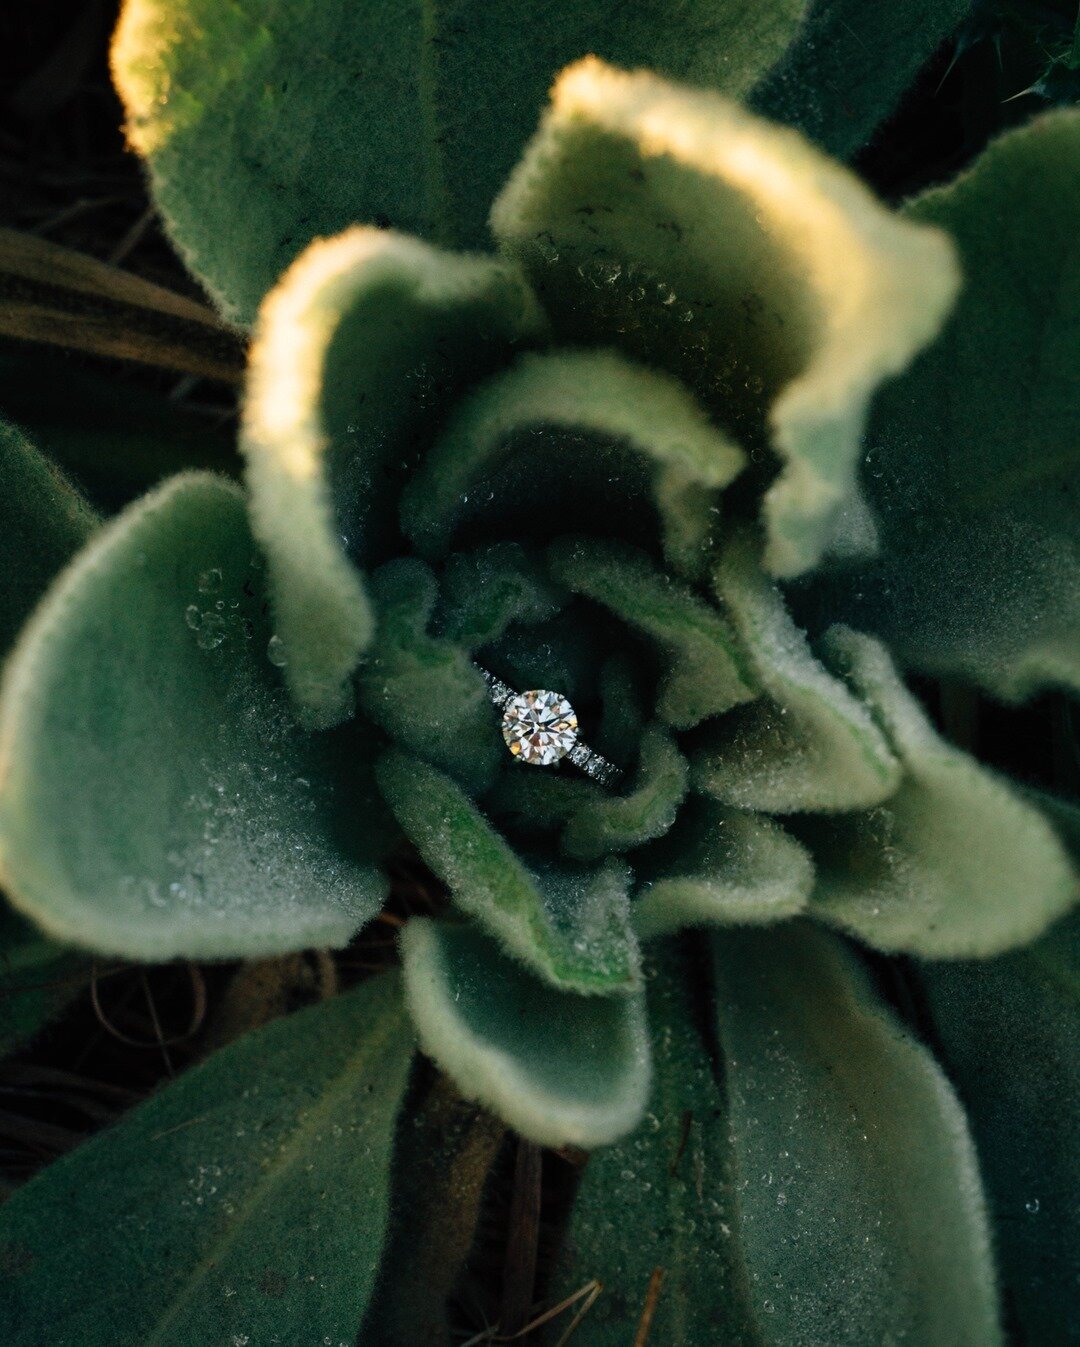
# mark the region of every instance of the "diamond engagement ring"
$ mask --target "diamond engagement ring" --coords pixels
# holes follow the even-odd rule
[[[517,693],[489,671],[477,666],[488,686],[492,702],[503,712],[501,730],[509,751],[522,763],[538,766],[552,766],[566,758],[602,786],[614,784],[623,774],[622,770],[582,743],[578,736],[578,721],[576,713],[567,699],[558,693],[548,690],[533,690]]]

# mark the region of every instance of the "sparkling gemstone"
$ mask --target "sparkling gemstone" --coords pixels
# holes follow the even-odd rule
[[[577,737],[578,719],[570,703],[558,693],[546,690],[530,690],[514,696],[506,703],[502,723],[502,733],[510,752],[527,764],[548,766],[556,763],[574,747]]]

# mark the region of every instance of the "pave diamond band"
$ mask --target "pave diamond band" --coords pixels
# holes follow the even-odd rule
[[[577,715],[568,700],[560,694],[546,689],[535,689],[518,693],[489,671],[477,666],[487,684],[492,703],[503,712],[501,730],[509,751],[521,762],[538,766],[551,766],[566,758],[602,786],[613,784],[623,775],[621,770],[579,740]]]

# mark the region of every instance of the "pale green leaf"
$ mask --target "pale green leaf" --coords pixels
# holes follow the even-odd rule
[[[784,56],[753,90],[748,100],[755,111],[798,128],[832,154],[845,159],[866,145],[943,41],[947,40],[971,9],[971,0],[892,0],[884,4],[867,4],[862,0],[811,0],[798,36]]]
[[[1003,1288],[1022,1341],[1037,1344],[1070,1343],[1076,1331],[1077,1252],[1080,1247],[1080,1211],[1074,1198],[1080,1189],[1080,923],[1072,916],[1030,947],[989,962],[921,964],[918,970],[944,1063],[967,1110],[980,1157],[996,1229]]]
[[[463,399],[402,495],[403,529],[425,556],[441,557],[458,531],[483,529],[486,519],[518,537],[526,530],[544,537],[579,529],[605,536],[639,537],[658,517],[667,557],[684,569],[700,570],[710,539],[718,490],[728,484],[745,464],[744,454],[715,427],[683,386],[669,376],[631,362],[614,352],[593,350],[529,354]]]
[[[522,1],[509,8],[482,0],[386,7],[338,0],[274,3],[269,0],[127,0],[113,47],[113,74],[126,108],[129,142],[147,159],[156,202],[185,259],[230,315],[250,321],[263,294],[307,243],[358,222],[380,222],[459,246],[479,246],[489,206],[532,130],[552,79],[566,63],[591,52],[631,66],[643,65],[739,96],[778,58],[796,30],[804,0],[687,0],[674,9],[658,0]]]
[[[871,638],[835,628],[826,643],[858,695],[873,709],[904,765],[903,781],[894,795],[873,810],[827,820],[800,820],[792,825],[813,852],[817,876],[811,911],[882,950],[945,958],[991,956],[1034,939],[1080,897],[1080,883],[1061,842],[1041,812],[1003,779],[939,737],[895,672],[885,650]]]
[[[814,610],[880,635],[905,665],[928,673],[974,681],[994,695],[1016,702],[1051,684],[1080,689],[1080,501],[1078,495],[1080,392],[1075,356],[1080,343],[1080,110],[1052,112],[994,141],[968,173],[912,202],[908,217],[944,228],[955,238],[965,279],[957,309],[938,342],[880,398],[868,436],[867,488],[879,516],[882,554],[878,563],[827,579],[811,591]]]
[[[628,873],[625,865],[611,859],[600,867],[556,864],[547,859],[527,859],[515,851],[453,780],[419,760],[391,751],[379,762],[378,781],[400,824],[431,869],[449,887],[454,903],[501,943],[505,950],[549,983],[581,993],[617,993],[637,984],[639,961],[637,943],[629,928]],[[535,770],[518,764],[519,771]]]
[[[937,333],[955,295],[957,275],[947,238],[886,211],[854,176],[822,156],[796,133],[770,124],[716,95],[673,86],[648,73],[626,74],[589,59],[562,74],[542,126],[494,207],[492,227],[507,253],[524,263],[558,328],[584,344],[613,340],[634,359],[678,373],[722,424],[734,428],[741,443],[767,435],[784,468],[766,495],[767,566],[776,575],[795,576],[818,563],[857,497],[856,468],[869,400],[882,381],[899,372]]]
[[[101,530],[57,581],[9,658],[0,695],[0,864],[12,901],[56,938],[135,958],[259,956],[316,945],[343,945],[379,907],[387,885],[373,865],[384,833],[371,780],[369,746],[357,727],[313,737],[300,730],[269,654],[260,562],[238,488],[210,476],[177,476]]]
[[[689,927],[769,924],[795,915],[806,907],[813,885],[813,869],[808,852],[772,819],[727,808],[701,797],[689,801],[670,833],[635,860],[643,884],[632,906],[633,926],[642,941]]]
[[[527,1138],[544,1145],[593,1147],[613,1141],[639,1123],[649,1094],[650,1062],[643,993],[609,997],[580,997],[538,981],[517,963],[507,959],[476,928],[413,918],[406,924],[401,941],[407,999],[423,1049],[449,1074],[466,1097],[479,1100]]]
[[[0,1336],[8,1347],[35,1347],[44,1342],[86,1347],[177,1347],[181,1344],[354,1341],[377,1272],[387,1220],[394,1123],[403,1097],[413,1047],[396,976],[388,976],[254,1031],[196,1066],[115,1125],[51,1166],[0,1207]]]
[[[684,729],[755,696],[757,690],[746,656],[726,619],[684,583],[657,569],[643,551],[621,544],[583,539],[561,541],[548,550],[551,573],[571,591],[596,601],[654,641],[660,653],[663,676],[657,702],[658,716],[677,729]]]
[[[718,594],[747,654],[754,682],[766,695],[726,716],[701,733],[693,757],[696,787],[737,808],[782,812],[843,810],[876,803],[895,791],[901,775],[898,761],[871,715],[841,680],[828,673],[811,651],[804,632],[792,621],[781,595],[760,568],[756,547],[744,538],[728,547],[716,577]]]
[[[591,1154],[576,1194],[560,1256],[554,1299],[573,1294],[596,1278],[604,1288],[575,1333],[582,1347],[629,1347],[641,1319],[653,1274],[663,1270],[649,1339],[665,1347],[760,1347],[768,1340],[759,1335],[741,1255],[724,1092],[715,1070],[714,1043],[702,1030],[693,995],[694,968],[670,944],[651,959],[648,993],[655,1079],[644,1122],[628,1137]],[[574,1314],[572,1308],[559,1321],[560,1326]]]
[[[878,1001],[853,957],[837,939],[802,922],[766,932],[720,932],[713,937],[719,1023],[729,1101],[742,1251],[765,1342],[781,1347],[863,1347],[886,1339],[929,1347],[993,1347],[1001,1342],[989,1232],[975,1152],[957,1097],[928,1052],[907,1035]]]
[[[241,440],[247,463],[255,533],[268,554],[276,629],[285,647],[287,685],[314,725],[337,723],[350,709],[348,680],[373,631],[370,607],[355,561],[369,563],[397,550],[392,507],[425,439],[463,386],[504,359],[515,342],[538,331],[542,320],[525,284],[512,268],[488,259],[446,255],[412,240],[374,230],[356,229],[310,248],[280,282],[261,311],[251,362]]]

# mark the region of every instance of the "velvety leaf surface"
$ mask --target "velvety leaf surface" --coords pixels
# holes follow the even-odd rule
[[[9,1347],[35,1347],[45,1341],[69,1347],[133,1347],[220,1342],[353,1342],[374,1282],[386,1229],[393,1130],[413,1051],[397,977],[386,977],[246,1035],[191,1070],[111,1128],[52,1165],[0,1208],[0,1239],[6,1254],[0,1266],[0,1333]]]
[[[609,853],[626,851],[662,835],[671,827],[688,789],[689,769],[670,735],[654,726],[644,732],[637,771],[628,789],[619,794],[598,793],[582,803],[573,813],[563,834],[562,847],[566,855],[582,861],[592,860]]]
[[[6,652],[48,583],[87,539],[98,521],[94,513],[56,467],[43,456],[16,427],[0,420],[0,472],[5,487],[0,498],[0,544],[2,548],[4,581],[0,596],[0,652]]]
[[[565,604],[566,594],[549,577],[541,555],[528,551],[518,543],[502,541],[464,553],[454,553],[448,557],[441,576],[438,626],[441,634],[471,650],[488,644],[501,637],[512,623],[534,624],[553,618]]]
[[[348,679],[372,633],[371,612],[354,560],[379,560],[393,537],[393,503],[432,428],[464,382],[480,376],[506,356],[514,342],[538,331],[542,320],[524,281],[512,268],[492,260],[443,254],[413,240],[371,229],[356,229],[311,247],[280,282],[262,310],[251,360],[241,443],[247,462],[254,529],[269,557],[276,628],[285,652],[287,685],[314,725],[337,723],[350,711]]]
[[[475,792],[490,784],[506,752],[493,715],[490,696],[483,678],[460,646],[428,634],[427,627],[436,603],[437,581],[429,569],[418,560],[406,558],[388,563],[372,576],[371,588],[378,616],[376,634],[369,655],[363,660],[358,677],[360,709],[400,745],[435,764]]]
[[[746,463],[743,453],[711,424],[704,411],[676,380],[607,351],[568,351],[527,355],[463,399],[402,496],[404,530],[425,556],[440,557],[462,523],[489,515],[510,532],[516,532],[510,509],[552,519],[549,534],[572,528],[565,510],[589,509],[593,518],[580,520],[579,527],[591,523],[602,536],[628,527],[620,496],[649,496],[659,512],[667,556],[685,569],[700,568],[714,516],[715,492],[729,483]],[[634,524],[645,514],[632,498]]]
[[[217,0],[127,0],[113,48],[114,76],[127,109],[129,142],[148,160],[155,197],[185,258],[229,315],[250,321],[262,296],[307,242],[359,222],[382,222],[457,246],[481,244],[489,205],[532,130],[551,81],[566,63],[591,52],[631,66],[646,65],[738,96],[779,57],[796,28],[803,0],[723,1],[686,0],[674,9],[655,0],[602,0],[584,7],[574,0],[529,0],[509,8],[475,0],[383,7],[328,0],[314,6],[301,0],[247,0],[223,7]]]
[[[887,4],[866,4],[859,0],[811,0],[798,36],[784,56],[753,90],[748,100],[755,111],[798,128],[832,154],[845,159],[867,144],[940,44],[949,38],[970,10],[969,0],[893,0]]]
[[[717,573],[717,592],[748,654],[753,680],[767,695],[723,717],[703,731],[693,755],[696,785],[724,802],[742,808],[781,812],[843,810],[876,803],[892,794],[900,781],[900,766],[888,742],[867,709],[841,681],[826,670],[811,651],[805,635],[792,620],[781,595],[759,567],[755,548],[742,540],[729,548]]]
[[[82,960],[70,950],[54,942],[0,899],[0,1057],[12,1052],[31,1038],[85,986],[81,968]]]
[[[1080,1271],[1080,1212],[1075,1199],[1080,1187],[1080,925],[1073,915],[1034,945],[990,962],[921,964],[918,975],[928,1001],[944,1064],[966,1108],[979,1153],[995,1224],[1007,1318],[1016,1321],[1019,1341],[1034,1344],[1065,1344],[1077,1341],[1077,1282]]]
[[[653,1089],[643,1123],[628,1137],[591,1154],[575,1198],[552,1299],[571,1294],[596,1277],[604,1289],[574,1334],[582,1347],[628,1347],[640,1318],[654,1269],[664,1272],[649,1338],[665,1347],[761,1347],[764,1342],[750,1299],[746,1271],[741,1260],[726,1103],[710,1044],[701,1031],[690,990],[692,974],[670,945],[657,950],[647,983],[654,1062]],[[568,1309],[558,1326],[574,1313]]]
[[[610,342],[612,331],[632,359],[673,370],[741,441],[762,434],[767,411],[768,438],[784,468],[766,495],[767,565],[778,576],[796,575],[817,563],[856,497],[856,466],[868,403],[874,390],[935,336],[957,290],[955,267],[946,238],[885,211],[857,179],[787,129],[775,127],[718,96],[669,85],[648,73],[625,74],[590,59],[561,75],[543,124],[492,210],[492,226],[505,250],[524,264],[556,325],[586,343]]]
[[[813,885],[813,868],[808,852],[773,819],[728,808],[697,796],[684,807],[672,831],[634,861],[643,884],[632,906],[633,927],[643,941],[688,927],[767,924],[796,915],[806,907]]]
[[[827,820],[801,819],[791,825],[813,852],[817,879],[811,905],[814,914],[845,929],[879,949],[948,958],[991,956],[1034,939],[1080,897],[1080,882],[1064,848],[1040,810],[1005,781],[939,737],[897,675],[883,647],[870,638],[836,628],[827,643],[857,693],[874,710],[902,761],[905,775],[897,792],[874,810]]]
[[[598,602],[650,638],[658,645],[664,672],[657,700],[657,713],[667,723],[682,730],[753,697],[757,690],[748,661],[727,620],[683,583],[656,568],[641,550],[604,540],[564,540],[553,545],[548,554],[551,573],[570,590]]]
[[[314,738],[299,730],[270,656],[261,568],[239,489],[218,479],[194,475],[177,477],[105,527],[61,577],[26,629],[6,668],[0,699],[0,860],[11,899],[53,935],[100,950],[140,958],[258,956],[317,944],[342,945],[379,908],[386,885],[372,864],[385,832],[370,777],[370,751],[357,727]]]
[[[836,938],[800,922],[768,932],[722,932],[714,936],[719,1022],[730,1111],[741,1240],[754,1310],[761,1318],[764,1340],[779,1347],[863,1347],[889,1336],[925,1347],[990,1347],[1001,1342],[988,1228],[975,1153],[960,1105],[929,1053],[905,1034],[875,998],[853,956]]]
[[[1049,684],[1080,687],[1080,501],[1077,496],[1079,387],[1075,357],[1080,339],[1080,110],[1062,110],[1000,137],[956,183],[927,193],[907,207],[909,218],[946,228],[956,241],[965,280],[959,303],[941,338],[879,401],[868,437],[867,487],[880,519],[881,561],[823,585],[813,604],[825,615],[880,634],[905,664],[930,673],[969,679],[1004,699],[1018,700]]]
[[[412,918],[401,933],[407,1001],[423,1048],[450,1075],[465,1096],[480,1101],[527,1138],[543,1145],[601,1146],[618,1138],[638,1124],[649,1094],[650,1062],[643,993],[606,997],[580,997],[547,985],[507,958],[475,928]]]
[[[626,866],[615,859],[591,868],[536,859],[530,866],[492,827],[485,816],[451,779],[421,761],[393,751],[382,758],[378,770],[379,786],[401,825],[425,861],[449,888],[454,902],[516,958],[549,983],[583,993],[621,992],[636,984],[639,958],[636,941],[629,928],[628,895],[629,876]]]

